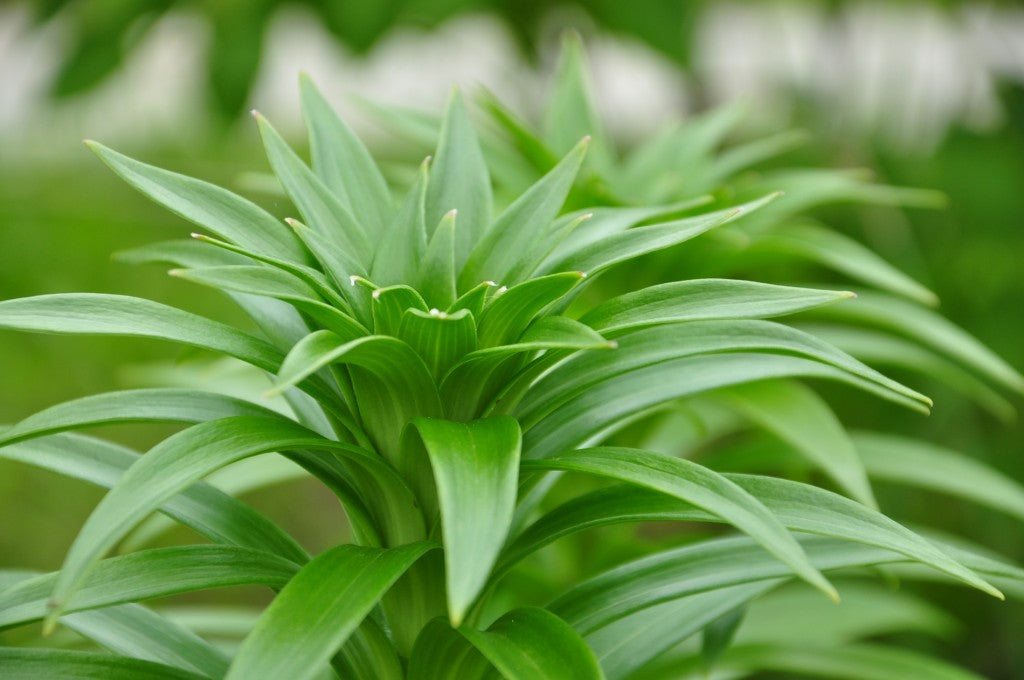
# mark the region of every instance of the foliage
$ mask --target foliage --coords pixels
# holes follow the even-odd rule
[[[969,336],[922,306],[932,295],[859,244],[794,216],[821,200],[931,200],[932,196],[868,183],[835,171],[799,171],[731,182],[734,173],[789,143],[778,139],[714,153],[736,111],[722,111],[662,135],[621,162],[589,104],[580,47],[570,41],[542,135],[535,134],[491,96],[482,99],[489,132],[478,135],[461,94],[454,92],[442,120],[382,111],[395,128],[439,141],[397,202],[373,158],[307,80],[301,85],[313,164],[307,165],[260,115],[256,119],[273,171],[301,217],[283,224],[256,204],[218,187],[130,159],[95,142],[90,147],[131,186],[208,232],[189,242],[160,242],[129,254],[133,260],[172,263],[177,277],[226,292],[252,319],[251,332],[146,299],[84,292],[0,301],[0,327],[36,332],[156,337],[234,358],[273,380],[263,401],[177,387],[98,394],[48,408],[0,432],[0,455],[111,489],[80,531],[59,573],[4,572],[0,590],[0,627],[62,624],[115,655],[49,648],[3,648],[0,661],[15,676],[91,674],[112,677],[596,678],[665,677],[717,667],[733,675],[769,670],[848,677],[974,677],[941,661],[861,639],[897,629],[942,634],[942,616],[916,600],[900,625],[889,614],[892,595],[853,577],[882,568],[894,578],[953,580],[997,596],[1024,593],[1024,571],[985,554],[903,527],[874,508],[871,476],[922,485],[1021,512],[1024,489],[960,454],[879,433],[848,434],[826,401],[799,379],[825,380],[854,388],[903,408],[927,412],[931,402],[817,336],[771,318],[813,311],[815,331],[842,340],[869,338],[876,353],[912,370],[921,355],[959,376],[963,389],[997,405],[996,385],[1020,391],[1024,379]],[[266,453],[282,455],[335,494],[350,522],[354,540],[314,555],[271,520],[203,479],[221,469],[260,470],[234,491],[296,476]],[[202,634],[220,621],[215,614],[183,616],[138,601],[243,583],[270,587],[277,593],[269,607],[241,624],[241,644],[226,651]],[[865,294],[729,278],[731,270],[794,255],[888,291]],[[72,430],[130,422],[167,422],[187,425],[143,455]],[[122,540],[141,546],[163,527],[147,518],[156,510],[210,541],[105,557]],[[748,473],[785,457],[789,450],[845,495],[803,482]],[[666,541],[644,542],[602,527],[655,520],[681,527]],[[607,531],[609,564],[592,564],[572,543],[588,530]],[[781,602],[794,622],[766,636],[757,616]],[[830,627],[810,637],[795,624],[825,603]],[[681,261],[714,276],[663,280]],[[913,475],[913,469],[934,464],[959,478]],[[736,440],[752,424],[771,434],[770,439]],[[556,568],[559,547],[568,546],[570,570]],[[849,590],[851,603],[827,605]]]

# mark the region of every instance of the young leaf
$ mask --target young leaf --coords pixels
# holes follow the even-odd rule
[[[405,283],[413,280],[427,248],[427,236],[425,218],[425,205],[428,182],[430,157],[422,162],[415,181],[401,207],[390,223],[382,241],[388,244],[388,248],[377,248],[370,271],[373,280],[387,286]]]
[[[455,266],[461,268],[474,245],[489,226],[492,200],[490,174],[478,141],[459,91],[454,89],[449,99],[426,194],[425,219],[428,227],[439,224],[443,216],[456,209],[460,214],[459,229],[454,234],[453,246]]]
[[[456,213],[454,209],[444,215],[434,232],[420,267],[418,279],[419,283],[418,288],[430,306],[443,309],[453,304],[456,298],[456,254],[455,247],[458,242],[456,224]],[[463,228],[464,221],[458,220],[459,229]]]
[[[336,546],[319,555],[294,576],[259,618],[253,630],[243,642],[231,665],[225,680],[236,680],[289,678],[299,680],[314,678],[319,667],[330,659],[397,579],[421,556],[434,546],[429,543],[416,543],[390,549],[372,548],[349,545]]]
[[[416,309],[408,309],[403,316],[397,335],[418,353],[423,359],[435,380],[440,380],[456,362],[475,349],[477,341],[476,327],[472,316],[466,309],[452,315],[432,309],[432,313],[426,313]]]
[[[360,216],[365,221],[367,233],[374,237],[383,235],[391,215],[391,198],[387,185],[376,164],[364,145],[346,124],[337,116],[313,82],[305,73],[300,78],[302,109],[309,135],[313,171],[352,214]]]
[[[428,307],[426,302],[417,290],[405,285],[397,285],[384,288],[378,288],[371,293],[371,302],[374,332],[379,335],[388,335],[397,336],[405,313],[410,310],[415,310],[427,312]]]
[[[505,280],[507,275],[515,266],[521,253],[526,252],[537,239],[544,238],[552,222],[564,203],[586,151],[588,140],[584,139],[549,173],[543,177],[499,215],[475,245],[459,277],[459,290],[467,290],[483,280]],[[520,281],[508,281],[512,285]]]
[[[510,417],[497,417],[465,423],[426,418],[415,419],[404,437],[407,459],[423,454],[415,451],[418,442],[429,461],[435,483],[443,537],[449,617],[454,627],[459,625],[485,584],[509,529],[515,504],[521,439],[518,423]]]

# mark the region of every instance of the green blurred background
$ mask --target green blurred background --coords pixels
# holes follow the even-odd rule
[[[529,116],[552,67],[559,35],[567,26],[581,31],[590,49],[595,83],[612,131],[626,145],[667,118],[684,118],[737,95],[751,100],[749,134],[795,126],[809,131],[810,143],[780,160],[787,165],[868,167],[887,183],[938,189],[949,197],[949,209],[932,211],[837,207],[827,210],[828,223],[864,242],[940,295],[942,312],[1020,369],[1024,361],[1024,10],[1011,3],[883,2],[568,2],[460,0],[388,0],[383,2],[44,0],[0,4],[0,298],[69,291],[115,292],[150,297],[218,318],[241,319],[227,301],[188,283],[173,282],[159,269],[112,262],[114,251],[189,233],[188,225],[148,203],[102,167],[78,141],[87,135],[136,157],[239,190],[284,215],[282,200],[259,192],[253,173],[267,170],[246,110],[256,105],[301,145],[295,92],[297,71],[306,69],[380,152],[404,162],[412,154],[376,129],[353,95],[438,110],[451,83],[488,86]],[[174,360],[184,380],[231,381],[237,377],[157,342],[0,334],[0,339],[0,422],[11,422],[60,400],[144,382],[155,364]],[[55,569],[101,491],[4,461],[0,465],[0,567]],[[926,419],[890,411],[869,400],[844,405],[850,424],[906,432],[972,454],[1019,480],[1024,478],[1024,427],[980,412],[944,386],[907,377],[911,385],[936,398],[935,412]],[[971,592],[936,586],[929,594],[965,622],[953,642],[911,641],[995,678],[1024,677],[1024,607],[981,599]],[[925,519],[1024,562],[1024,532],[1007,517],[900,489],[880,488],[881,505],[909,522]],[[338,541],[346,528],[312,483],[307,490],[271,489],[247,498],[315,548]],[[99,433],[143,449],[167,433],[165,429],[134,427]]]

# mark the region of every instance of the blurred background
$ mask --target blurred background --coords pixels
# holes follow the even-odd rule
[[[382,132],[364,99],[439,111],[451,85],[490,88],[527,118],[537,113],[538,92],[547,88],[562,32],[570,26],[584,35],[599,105],[622,148],[673,119],[685,119],[726,101],[747,99],[746,136],[799,127],[809,141],[783,158],[784,164],[868,168],[885,183],[938,189],[949,198],[946,209],[830,208],[829,225],[853,235],[939,294],[942,312],[1020,369],[1024,366],[1024,9],[1014,3],[820,1],[688,2],[661,0],[499,3],[493,0],[389,0],[378,2],[291,0],[10,0],[0,4],[0,299],[66,291],[115,292],[151,297],[217,318],[240,318],[227,302],[155,269],[111,261],[114,251],[189,233],[189,225],[147,202],[111,174],[79,143],[83,137],[97,139],[132,156],[232,188],[280,210],[281,199],[260,191],[265,162],[248,111],[256,107],[302,147],[296,75],[308,71],[340,112],[382,156],[405,162],[415,152]],[[174,381],[226,383],[238,377],[155,342],[2,334],[0,340],[0,422],[7,423],[67,398],[151,382],[169,356],[178,360]],[[101,491],[21,465],[0,460],[0,567],[55,569]],[[1024,426],[983,413],[940,383],[910,383],[936,399],[934,415],[921,420],[868,401],[852,405],[851,424],[906,432],[964,451],[1021,480],[1024,476]],[[1024,607],[987,600],[965,590],[936,586],[929,595],[964,622],[951,639],[910,641],[992,677],[1024,676]],[[881,506],[909,522],[926,518],[1024,563],[1024,537],[1017,523],[996,513],[881,487]],[[336,542],[346,529],[335,513],[317,512],[316,485],[298,506],[294,489],[269,489],[246,497],[315,548]],[[104,435],[144,449],[167,431],[124,426]]]

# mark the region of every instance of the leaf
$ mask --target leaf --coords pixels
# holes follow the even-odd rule
[[[304,563],[309,557],[292,537],[263,515],[205,482],[197,482],[161,505],[161,511],[213,541],[272,552],[299,564]],[[107,488],[113,487],[125,471],[140,458],[138,454],[116,444],[77,435],[52,435],[43,439],[0,447],[0,459],[14,460]],[[127,420],[131,414],[126,411],[120,411]],[[115,402],[110,404],[120,409]]]
[[[838,232],[809,224],[797,225],[781,225],[770,233],[758,238],[752,246],[751,250],[770,252],[774,257],[783,254],[791,254],[823,264],[852,278],[930,306],[938,305],[936,294],[891,265],[875,253],[858,242]]]
[[[518,423],[510,417],[497,417],[465,423],[426,418],[415,419],[404,437],[406,459],[418,456],[415,450],[417,441],[428,459],[433,473],[442,528],[449,617],[454,627],[459,625],[484,586],[508,532],[515,504],[521,439]]]
[[[616,352],[581,354],[564,361],[533,384],[514,410],[523,425],[530,452],[538,445],[540,451],[566,449],[633,414],[676,398],[717,388],[783,376],[825,377],[840,380],[919,411],[931,400],[877,373],[816,338],[769,321],[739,320],[735,321],[700,321],[644,329],[619,338]]]
[[[95,509],[80,531],[67,555],[53,594],[54,607],[47,621],[54,621],[63,611],[97,560],[136,525],[165,501],[213,471],[232,462],[261,453],[294,449],[331,450],[371,467],[380,464],[375,456],[354,447],[327,439],[287,419],[246,416],[239,416],[199,424],[169,437],[133,464]]]
[[[452,210],[460,212],[459,229],[453,233],[454,264],[460,269],[474,245],[489,226],[492,200],[490,173],[460,94],[456,88],[450,96],[441,130],[426,196],[425,217],[426,225],[435,225]]]
[[[721,392],[727,402],[752,421],[784,441],[811,463],[822,470],[853,498],[870,507],[877,507],[864,465],[846,431],[826,402],[813,391],[797,382],[774,380],[731,387]]]
[[[303,162],[262,115],[254,113],[269,161],[274,171],[305,220],[319,236],[334,248],[334,256],[347,267],[343,278],[353,275],[366,275],[370,263],[372,251],[366,226],[359,221]]]
[[[396,285],[374,290],[371,295],[374,332],[379,335],[388,335],[397,336],[406,311],[413,309],[427,312],[428,307],[423,298],[417,290],[407,285]]]
[[[492,666],[482,654],[463,636],[450,626],[445,618],[437,618],[430,621],[418,635],[409,660],[407,680],[483,680],[494,671]]]
[[[353,382],[368,435],[385,458],[393,462],[397,459],[398,433],[412,417],[440,415],[442,409],[434,381],[422,359],[404,341],[388,336],[368,336],[347,343],[328,331],[319,331],[309,335],[294,347],[282,365],[274,391],[278,392],[294,384],[323,367],[338,362],[363,369],[365,374],[353,374]]]
[[[556,216],[564,203],[587,148],[587,140],[583,140],[553,169],[518,198],[496,218],[474,247],[459,277],[459,290],[466,290],[484,280],[502,281],[515,266],[520,254],[548,233],[549,225]],[[516,280],[508,280],[509,284],[520,283]]]
[[[334,547],[319,555],[295,575],[269,605],[242,644],[225,679],[290,678],[301,680],[315,677],[318,667],[329,660],[397,579],[421,556],[433,547],[430,543],[417,543],[389,549],[344,545]]]
[[[281,352],[266,342],[224,324],[146,299],[117,295],[81,293],[38,296],[0,301],[0,327],[34,332],[68,334],[115,335],[158,338],[226,354],[274,373],[282,360]]]
[[[909,338],[952,358],[1001,386],[1019,393],[1024,393],[1024,377],[974,338],[949,321],[930,311],[912,303],[879,293],[864,293],[856,300],[844,305],[816,310],[815,317],[858,323],[881,328]]]
[[[604,676],[592,651],[575,631],[556,615],[544,609],[536,607],[525,607],[510,611],[499,619],[485,632],[466,627],[458,629],[498,670],[502,676],[511,680],[603,680]]]
[[[747,607],[739,607],[719,617],[704,627],[702,634],[701,657],[706,669],[712,669],[723,652],[727,650],[732,644],[737,630],[743,621],[747,611]]]
[[[367,234],[383,236],[391,216],[391,198],[387,185],[376,164],[363,143],[333,110],[307,74],[300,74],[300,87],[302,108],[309,135],[313,171],[353,215],[359,215],[365,221]]]
[[[495,295],[482,313],[478,326],[479,342],[482,348],[511,344],[518,340],[520,335],[538,315],[565,296],[587,276],[581,272],[565,272],[529,280]]]
[[[475,323],[471,314],[466,309],[452,315],[432,309],[432,313],[426,313],[416,309],[409,309],[404,314],[397,336],[415,350],[424,360],[435,380],[440,380],[457,361],[476,348],[477,338]]]
[[[427,237],[425,219],[425,205],[428,182],[429,157],[421,163],[416,179],[401,207],[390,223],[384,237],[384,242],[389,244],[389,248],[376,248],[370,277],[384,285],[396,285],[411,281],[419,268],[427,248]]]
[[[178,422],[195,423],[238,415],[274,417],[276,413],[265,407],[240,399],[220,394],[189,389],[173,388],[145,388],[96,394],[61,403],[33,414],[0,433],[0,446],[53,433],[98,426],[132,422]]]
[[[62,617],[60,623],[122,657],[133,657],[199,673],[209,677],[221,677],[228,668],[228,659],[226,655],[195,634],[145,607],[137,604],[126,604],[79,612]]]
[[[11,680],[32,680],[43,678],[89,679],[93,678],[145,680],[208,680],[208,676],[144,660],[113,656],[102,653],[39,648],[0,647],[0,665],[3,669],[3,678]]]
[[[299,241],[273,216],[249,201],[226,190],[203,181],[154,167],[129,158],[96,142],[86,141],[87,146],[126,182],[159,204],[189,221],[245,248],[255,252],[297,263],[309,263],[308,256]]]
[[[580,321],[606,334],[616,334],[638,328],[682,321],[728,319],[761,319],[789,314],[855,297],[853,293],[845,291],[834,291],[792,287],[729,279],[699,279],[660,284],[613,298],[593,308],[581,317]]]
[[[63,610],[68,613],[106,607],[141,600],[200,590],[239,585],[263,585],[276,588],[284,585],[300,568],[293,562],[261,551],[233,546],[193,545],[148,550],[97,561],[72,598],[64,603]],[[0,591],[0,629],[38,620],[50,615],[52,593],[61,573],[57,572],[29,578]]]
[[[478,416],[508,383],[509,379],[522,364],[522,355],[550,349],[614,349],[617,345],[586,326],[566,317],[558,316],[549,316],[538,319],[521,335],[517,343],[474,351],[467,354],[444,376],[439,389],[446,414],[453,420],[470,420]]]
[[[456,296],[456,253],[455,248],[458,242],[456,226],[456,217],[457,213],[454,209],[444,215],[434,232],[420,266],[418,279],[419,283],[418,288],[431,306],[438,308],[446,308],[455,302]],[[463,222],[459,220],[459,228],[461,231]]]
[[[870,432],[854,432],[852,439],[870,475],[877,479],[928,489],[966,499],[999,510],[1024,522],[1024,487],[1012,478],[982,463],[962,454],[928,442],[895,435]]]
[[[317,292],[292,274],[271,267],[240,265],[237,266],[207,267],[196,269],[174,269],[169,272],[172,276],[222,290],[269,297],[287,302],[310,317],[319,324],[344,337],[354,338],[366,334],[366,330],[348,315],[321,300]]]
[[[587,74],[586,59],[581,38],[574,32],[568,32],[563,36],[559,62],[556,69],[555,82],[544,113],[544,140],[549,148],[558,154],[567,153],[579,139],[590,135],[594,143],[591,161],[598,172],[604,172],[612,166],[612,150],[591,97],[591,89]]]
[[[448,313],[453,313],[463,309],[468,311],[477,319],[481,317],[485,302],[491,289],[498,287],[498,284],[492,281],[486,281],[479,284],[456,299],[447,309]]]
[[[718,473],[690,461],[635,449],[604,447],[574,451],[537,460],[522,461],[521,466],[524,470],[557,470],[582,472],[627,482],[665,493],[692,504],[721,518],[749,535],[767,551],[789,567],[794,573],[832,598],[838,600],[837,592],[811,564],[797,542],[773,514],[754,497]]]

